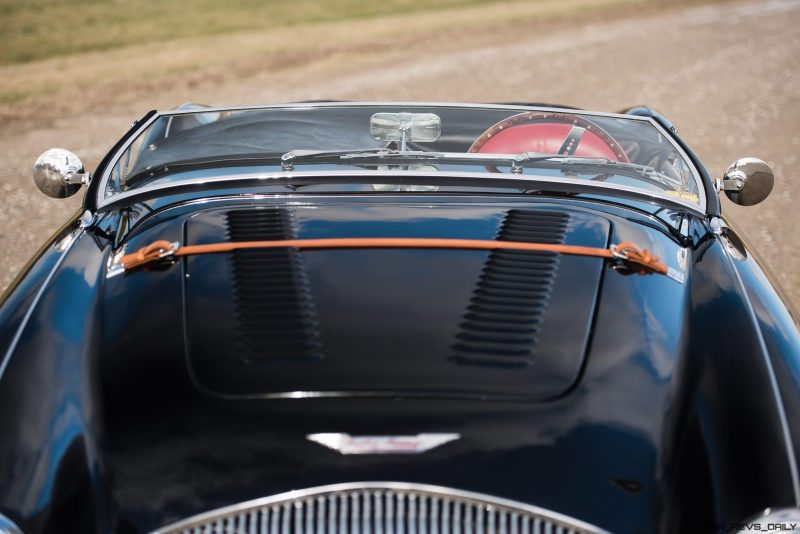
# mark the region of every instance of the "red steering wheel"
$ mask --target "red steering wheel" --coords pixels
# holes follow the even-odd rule
[[[592,121],[585,117],[568,113],[531,111],[518,114],[505,119],[493,125],[474,141],[467,152],[474,153],[518,154],[529,152],[558,155],[571,155],[587,157],[603,157],[612,161],[629,162],[629,158],[621,146],[608,132]],[[497,170],[487,166],[488,170]]]

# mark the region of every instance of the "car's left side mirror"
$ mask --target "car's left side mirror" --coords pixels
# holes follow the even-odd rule
[[[770,193],[774,184],[774,174],[770,167],[763,161],[756,158],[749,157],[736,160],[727,170],[723,178],[717,185],[718,191],[724,191],[730,200],[739,205],[748,206],[757,204],[764,200]]]
[[[86,172],[80,159],[74,154],[64,149],[53,148],[40,155],[33,167],[33,176],[36,186],[46,195],[55,198],[66,198],[76,193],[82,186],[90,181],[90,174]]]

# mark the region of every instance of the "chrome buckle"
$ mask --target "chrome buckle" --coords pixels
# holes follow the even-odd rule
[[[172,258],[179,248],[181,244],[178,242],[172,242],[169,249],[162,249],[159,255],[159,259]]]
[[[613,258],[622,262],[627,262],[629,259],[629,255],[619,250],[616,245],[611,245],[609,249]]]

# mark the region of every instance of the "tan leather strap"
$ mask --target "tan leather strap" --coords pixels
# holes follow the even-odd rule
[[[325,239],[307,239],[231,242],[183,246],[164,240],[156,241],[130,254],[122,256],[115,264],[127,271],[165,258],[228,252],[237,250],[275,248],[318,249],[399,248],[430,249],[503,250],[538,251],[551,252],[570,255],[597,257],[617,260],[640,274],[656,273],[667,274],[667,267],[648,251],[627,242],[608,248],[525,242],[464,239],[413,238],[329,238]]]

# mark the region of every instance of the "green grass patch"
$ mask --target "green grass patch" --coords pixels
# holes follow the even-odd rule
[[[461,6],[491,3],[496,0],[216,0],[0,0],[0,34],[2,41],[0,48],[0,65],[17,64],[42,59],[174,39],[208,36],[241,31],[262,31],[304,23],[348,20],[438,10]]]

